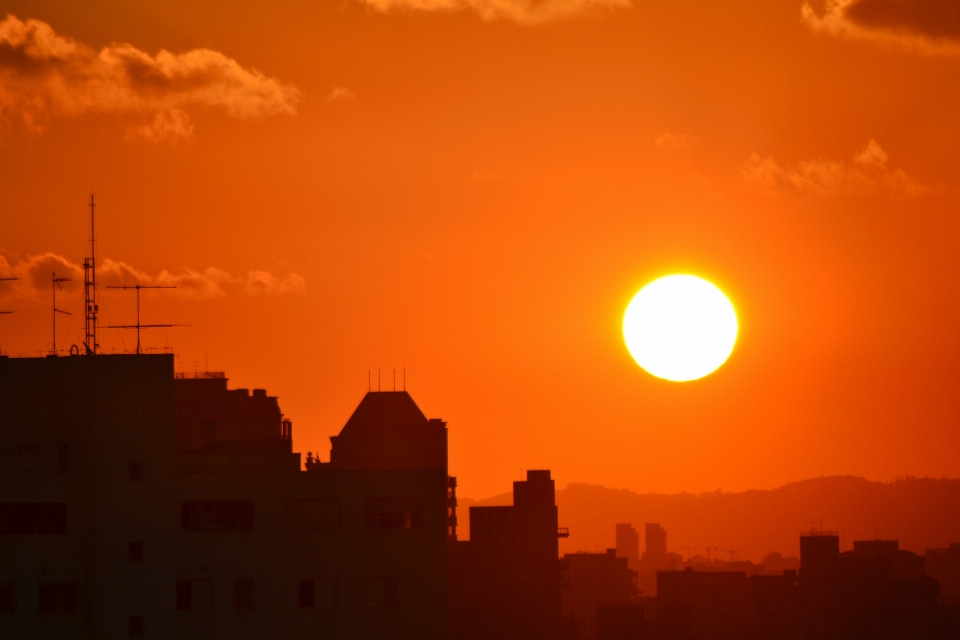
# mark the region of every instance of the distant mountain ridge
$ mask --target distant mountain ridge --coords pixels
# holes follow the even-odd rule
[[[904,478],[886,484],[852,476],[828,476],[790,483],[776,489],[694,494],[642,494],[627,490],[573,482],[556,493],[561,526],[570,527],[570,538],[561,541],[561,552],[599,551],[615,545],[614,524],[629,521],[640,533],[643,548],[643,524],[656,521],[668,531],[668,549],[686,557],[688,553],[704,555],[706,547],[711,547],[714,556],[731,557],[730,550],[734,550],[736,558],[758,561],[767,553],[775,550],[785,555],[799,555],[799,536],[802,531],[822,527],[839,532],[843,549],[850,549],[854,540],[883,538],[900,540],[900,547],[922,554],[927,548],[942,548],[960,540],[960,479]],[[460,499],[460,521],[464,536],[468,534],[468,506],[512,504],[510,492],[482,500]]]

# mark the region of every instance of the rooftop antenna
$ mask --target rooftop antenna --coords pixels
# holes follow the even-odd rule
[[[72,315],[71,313],[57,308],[56,299],[57,290],[63,290],[62,283],[72,281],[68,278],[58,278],[54,271],[52,274],[52,299],[53,303],[52,316],[52,348],[51,355],[58,356],[56,337],[57,337],[56,326],[57,314]]]
[[[396,371],[394,367],[393,372],[393,391],[396,392]]]
[[[368,392],[372,392],[371,374],[371,370],[372,369],[368,368]]]
[[[20,279],[16,277],[2,277],[4,278],[0,278],[0,282],[11,281],[16,281]],[[0,315],[3,315],[12,314],[12,311],[0,311]]]
[[[90,206],[90,220],[91,224],[90,247],[90,258],[85,258],[83,263],[84,273],[85,323],[85,339],[84,344],[87,355],[96,355],[99,346],[97,342],[97,319],[98,309],[96,287],[95,258],[95,196],[91,193]]]
[[[108,328],[127,329],[137,329],[137,344],[135,353],[142,354],[141,337],[141,329],[178,327],[187,325],[175,324],[142,324],[140,312],[140,291],[143,289],[173,289],[177,286],[163,285],[138,285],[110,286],[106,287],[109,289],[136,290],[137,312],[137,322],[133,325],[114,325],[108,326]]]
[[[404,393],[406,391],[405,380],[405,368],[403,368],[403,389]]]

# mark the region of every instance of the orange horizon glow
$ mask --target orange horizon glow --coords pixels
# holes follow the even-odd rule
[[[960,477],[960,262],[958,89],[960,34],[939,32],[919,13],[897,22],[866,0],[844,3],[749,0],[734,10],[722,3],[629,1],[356,0],[235,6],[151,1],[75,12],[51,2],[14,2],[0,18],[0,278],[0,312],[0,346],[5,354],[45,355],[51,348],[51,274],[72,279],[57,293],[59,345],[77,344],[82,326],[82,260],[88,253],[88,196],[97,194],[101,326],[131,324],[136,315],[134,296],[105,286],[138,283],[178,287],[141,293],[143,322],[190,325],[143,332],[144,347],[175,350],[178,368],[225,371],[232,387],[266,388],[293,422],[295,451],[328,453],[330,443],[369,387],[406,387],[427,416],[449,422],[451,473],[459,478],[461,496],[480,498],[506,493],[525,468],[551,469],[560,488],[574,482],[656,493],[761,490],[812,477],[847,474],[886,481],[903,476]],[[744,337],[726,363],[701,380],[676,386],[638,368],[622,343],[623,311],[642,285],[669,273],[696,273],[733,299]],[[102,328],[101,345],[106,351],[132,349],[134,334]]]

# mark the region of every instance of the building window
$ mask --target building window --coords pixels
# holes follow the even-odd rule
[[[144,477],[144,472],[143,463],[140,461],[132,461],[128,463],[127,471],[128,481],[132,483],[138,483],[143,481]]]
[[[140,638],[145,637],[145,621],[144,616],[141,615],[129,616],[128,628],[129,632],[129,637]]]
[[[330,577],[325,579],[301,579],[299,582],[299,605],[301,608],[334,609],[337,605],[337,588],[336,581]]]
[[[254,580],[251,578],[239,578],[234,580],[234,608],[238,610],[250,610],[254,609]]]
[[[184,531],[196,532],[201,531],[245,531],[254,529],[254,503],[250,500],[209,500],[207,501],[185,501],[182,506],[182,527]]]
[[[375,529],[413,529],[422,526],[422,500],[415,498],[372,498],[366,500],[365,509],[365,521],[368,528]]]
[[[366,580],[365,585],[365,607],[374,609],[395,607],[399,606],[399,582],[397,578],[374,578]]]
[[[134,541],[129,543],[128,548],[128,559],[130,563],[142,563],[144,560],[144,541]]]
[[[5,503],[0,505],[0,535],[55,534],[61,534],[66,533],[67,525],[67,505],[63,503]]]
[[[58,458],[58,471],[62,474],[67,474],[69,470],[69,458],[68,454],[69,450],[68,444],[64,443],[60,443],[57,450]]]
[[[340,500],[331,498],[304,498],[287,500],[283,506],[283,518],[284,528],[288,531],[325,531],[340,530],[342,523],[342,506]]]
[[[41,583],[38,587],[38,613],[43,614],[74,614],[77,610],[77,582],[54,582],[52,583]]]
[[[16,583],[0,583],[0,615],[11,615],[16,613]]]
[[[208,611],[213,610],[213,582],[210,580],[179,580],[176,585],[176,599],[177,609],[183,611],[187,610]]]

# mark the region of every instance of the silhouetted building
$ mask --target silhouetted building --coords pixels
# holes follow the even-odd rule
[[[627,559],[629,568],[635,571],[638,569],[640,558],[640,541],[639,534],[633,526],[629,523],[616,524],[615,532],[616,538],[616,556]]]
[[[937,549],[927,550],[925,556],[925,569],[927,574],[938,581],[940,588],[940,595],[943,602],[948,605],[960,608],[960,544],[953,543],[946,549]]]
[[[658,583],[656,575],[658,571],[675,570],[677,566],[672,566],[667,550],[667,531],[657,523],[645,523],[645,549],[637,566],[638,578],[638,587],[644,596],[656,596]]]
[[[812,532],[801,537],[801,566],[799,576],[795,570],[785,570],[782,575],[747,575],[743,572],[715,571],[663,571],[658,573],[658,595],[646,601],[647,628],[651,638],[688,639],[765,639],[854,638],[913,640],[960,638],[960,621],[956,611],[939,605],[936,580],[923,574],[923,558],[900,548],[896,541],[855,541],[853,550],[840,553],[839,536],[831,532]]]
[[[645,554],[652,559],[655,558],[665,557],[667,553],[667,535],[666,530],[657,523],[647,523],[645,526]]]
[[[446,423],[439,419],[427,419],[406,391],[393,392],[369,392],[338,435],[330,437],[332,445],[329,465],[331,469],[376,470],[403,469],[445,469],[447,462],[447,434]]]
[[[650,616],[659,636],[672,638],[714,638],[718,639],[756,637],[758,630],[755,598],[749,580],[743,572],[701,572],[689,569],[682,571],[662,571],[657,573],[657,596]]]
[[[549,470],[530,470],[525,481],[513,482],[513,506],[470,507],[470,541],[451,541],[450,574],[450,595],[451,637],[460,640],[520,640],[556,640],[561,630],[561,583],[557,538],[567,534],[558,528],[558,514],[555,502],[555,486]]]
[[[563,585],[562,596],[563,616],[570,621],[577,640],[596,640],[598,632],[598,607],[616,605],[636,604],[637,593],[636,573],[629,568],[627,558],[616,557],[616,549],[610,549],[605,553],[577,553],[564,555],[561,562]]]
[[[638,603],[630,604],[598,605],[597,610],[597,640],[642,640],[647,637],[647,627],[644,615],[644,607]]]
[[[800,572],[801,578],[808,582],[829,576],[837,572],[840,552],[839,537],[835,532],[812,531],[809,533],[801,535],[800,540],[801,565]]]
[[[262,391],[230,390],[222,373],[175,379],[172,355],[102,355],[0,360],[0,622],[0,637],[7,638],[436,638],[445,637],[448,488],[445,453],[446,432],[441,423],[426,421],[406,392],[367,394],[342,436],[337,464],[314,464],[304,473],[291,446],[291,424],[283,419],[276,399]]]

